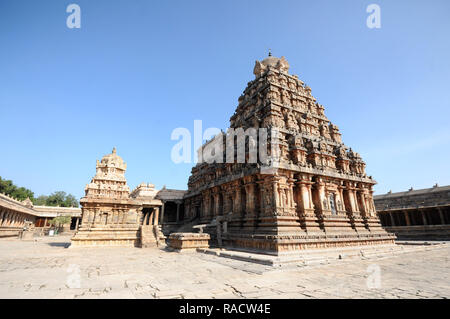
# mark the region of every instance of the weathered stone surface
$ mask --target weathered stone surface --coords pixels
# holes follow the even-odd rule
[[[450,273],[448,269],[449,247],[437,249],[421,250],[381,258],[359,259],[348,261],[344,258],[336,263],[310,266],[299,265],[279,270],[263,265],[198,253],[188,254],[169,253],[159,249],[144,249],[121,247],[91,248],[63,248],[71,244],[68,236],[38,237],[36,242],[5,239],[0,239],[0,298],[185,298],[392,298],[450,298]],[[380,270],[380,287],[371,287],[367,285],[371,274],[368,270],[378,266]]]
[[[162,233],[159,225],[142,225],[141,228],[141,248],[161,247],[165,246],[165,242],[164,241],[165,237]]]

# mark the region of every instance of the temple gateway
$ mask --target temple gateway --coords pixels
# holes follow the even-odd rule
[[[195,231],[201,224],[212,245],[219,243],[224,247],[276,255],[284,252],[315,248],[389,244],[394,242],[395,236],[388,233],[382,228],[374,206],[372,186],[377,183],[365,173],[365,164],[360,155],[347,147],[342,141],[339,129],[324,115],[324,109],[311,94],[311,89],[296,76],[288,73],[289,65],[285,58],[278,58],[270,56],[256,63],[254,70],[255,79],[250,82],[240,97],[238,106],[230,121],[230,128],[243,130],[247,133],[249,128],[268,130],[266,143],[261,143],[260,137],[246,136],[244,144],[245,162],[240,162],[235,154],[223,154],[223,160],[212,162],[200,161],[192,170],[187,191],[155,191],[152,184],[143,184],[131,193],[124,177],[126,166],[115,150],[97,163],[97,172],[91,183],[86,186],[86,195],[81,201],[83,214],[81,227],[73,239],[73,245],[115,245],[146,246],[163,241],[165,237],[174,231]],[[171,227],[164,227],[169,222],[164,217],[164,207],[169,207],[169,201],[176,204],[176,224]],[[259,151],[256,162],[249,161],[251,146],[255,143],[267,153],[266,158],[262,158]],[[225,151],[230,132],[216,137],[214,141],[220,141]],[[201,147],[202,152],[210,146],[210,141]],[[232,150],[240,149],[238,145],[233,145]],[[172,238],[184,238],[190,236],[175,236]]]

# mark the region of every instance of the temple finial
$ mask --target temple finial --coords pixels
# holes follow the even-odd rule
[[[112,154],[116,154],[116,147],[114,147],[112,153]]]
[[[272,56],[271,49],[269,47],[269,51],[268,55],[269,57]]]

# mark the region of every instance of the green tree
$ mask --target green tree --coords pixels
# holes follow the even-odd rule
[[[68,194],[65,199],[65,207],[79,207],[79,204],[76,198],[72,194]]]
[[[28,189],[27,189],[23,187],[19,187],[21,188],[16,188],[12,193],[11,195],[18,200],[22,201],[28,198],[30,198],[30,200],[34,199],[34,193]]]
[[[66,193],[62,191],[57,191],[48,196],[47,203],[46,201],[47,206],[51,206],[66,207],[62,205],[64,205],[66,196]]]
[[[55,230],[57,230],[63,226],[63,225],[68,224],[71,222],[71,217],[69,216],[59,216],[54,218],[49,221],[49,224],[54,227]]]
[[[2,193],[10,196],[18,200],[22,201],[28,198],[33,201],[34,199],[34,193],[30,190],[23,187],[17,187],[11,180],[7,180],[3,179],[0,176],[0,193]]]
[[[47,198],[46,203],[47,206],[69,207],[78,207],[78,202],[74,196],[70,194],[66,194],[66,192],[62,191],[58,191],[53,193]]]
[[[44,195],[40,195],[40,196],[36,198],[33,202],[34,205],[39,206],[46,206],[47,204],[48,196]]]

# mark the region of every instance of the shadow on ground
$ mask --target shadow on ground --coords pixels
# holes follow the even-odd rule
[[[69,242],[53,242],[51,243],[46,243],[50,246],[55,247],[60,247],[67,248],[69,247],[71,243]]]

